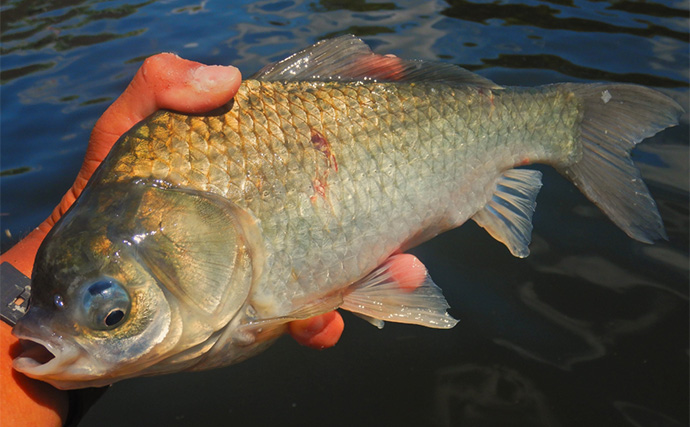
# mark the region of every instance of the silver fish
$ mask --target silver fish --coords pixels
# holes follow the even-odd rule
[[[385,320],[449,329],[457,322],[445,312],[449,305],[430,278],[412,292],[398,285],[387,259],[472,218],[518,257],[527,256],[536,197],[541,184],[540,172],[515,167],[541,162],[555,166],[632,238],[646,243],[665,236],[662,219],[629,154],[636,143],[677,122],[683,108],[663,94],[640,86],[617,84],[558,84],[532,88],[506,88],[453,65],[404,60],[374,54],[359,38],[345,36],[322,42],[267,67],[243,83],[232,104],[210,114],[196,117],[162,110],[134,127],[119,140],[69,212],[58,222],[40,248],[33,273],[31,307],[12,332],[24,342],[26,351],[14,360],[14,369],[62,388],[100,386],[131,377],[226,366],[256,354],[285,332],[287,323],[341,308],[358,313],[378,325]]]

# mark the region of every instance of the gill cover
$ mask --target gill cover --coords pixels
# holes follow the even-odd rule
[[[136,219],[137,227],[142,233],[122,237],[127,243],[135,248],[142,261],[166,289],[207,324],[218,327],[227,324],[237,311],[244,304],[251,287],[253,272],[252,267],[260,263],[259,244],[255,241],[258,236],[256,221],[245,211],[226,199],[213,194],[190,190],[145,185]]]

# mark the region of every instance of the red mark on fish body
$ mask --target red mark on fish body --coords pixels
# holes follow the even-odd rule
[[[328,185],[327,179],[332,168],[336,173],[338,170],[338,166],[336,158],[331,149],[331,146],[329,142],[321,133],[314,129],[311,129],[311,141],[314,148],[325,156],[325,169],[318,161],[316,164],[316,176],[312,181],[312,186],[316,194],[310,198],[313,203],[317,200],[316,195],[320,196],[325,199]]]
[[[313,129],[311,131],[311,141],[315,149],[323,153],[326,158],[328,168],[332,167],[337,173],[338,167],[335,155],[331,152],[331,146],[327,139],[320,133],[317,130]]]
[[[312,180],[312,186],[315,192],[320,196],[324,198],[326,197],[327,182],[326,180],[327,176],[317,177]],[[310,201],[315,202],[316,200],[316,196],[312,196]]]

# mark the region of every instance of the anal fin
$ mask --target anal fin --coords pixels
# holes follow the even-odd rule
[[[532,217],[536,204],[536,197],[541,186],[541,172],[532,170],[512,169],[507,171],[498,179],[495,192],[490,201],[479,211],[472,218],[477,224],[486,229],[489,234],[497,240],[505,244],[512,254],[517,257],[524,258],[529,254],[528,246],[531,240],[532,222]]]

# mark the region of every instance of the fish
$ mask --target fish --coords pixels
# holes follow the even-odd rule
[[[528,256],[537,194],[541,186],[541,172],[524,167],[536,163],[550,164],[569,179],[621,229],[633,239],[647,243],[667,238],[659,211],[629,154],[637,143],[678,122],[684,108],[668,96],[643,86],[612,83],[564,83],[535,87],[504,87],[456,65],[391,57],[374,53],[361,39],[348,35],[322,41],[264,68],[243,83],[230,104],[201,116],[161,110],[139,123],[119,139],[68,212],[54,226],[38,251],[33,271],[30,308],[12,330],[25,349],[13,362],[15,370],[63,389],[102,386],[133,377],[210,369],[237,363],[264,350],[286,331],[288,323],[341,308],[355,313],[379,326],[388,321],[451,329],[458,321],[448,314],[448,302],[428,274],[415,287],[403,286],[392,272],[390,258],[472,219],[517,257]]]

